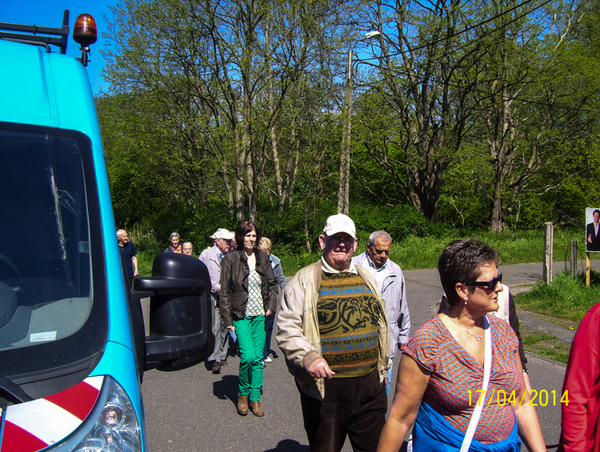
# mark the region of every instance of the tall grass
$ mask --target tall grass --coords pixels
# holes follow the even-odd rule
[[[496,233],[481,231],[466,233],[456,230],[450,230],[441,237],[430,236],[426,237],[420,237],[410,236],[399,242],[393,242],[390,258],[396,262],[405,270],[430,269],[437,267],[437,259],[446,245],[455,240],[471,237],[481,239],[489,245],[499,250],[503,265],[540,262],[544,260],[543,253],[544,231],[538,230],[519,231],[514,234],[509,232],[501,233]],[[568,261],[570,257],[570,243],[572,239],[579,242],[578,258],[582,259],[585,255],[585,249],[583,245],[584,235],[579,231],[571,231],[555,230],[554,243],[554,261]],[[357,252],[365,252],[366,244],[359,244]]]
[[[600,301],[600,274],[592,270],[592,283],[590,287],[586,287],[584,273],[574,278],[568,272],[563,272],[556,276],[550,284],[539,282],[528,292],[516,296],[515,300],[518,305],[532,311],[539,312],[554,317],[579,322],[590,308]]]

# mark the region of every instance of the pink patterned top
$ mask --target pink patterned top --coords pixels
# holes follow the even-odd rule
[[[408,343],[405,353],[411,357],[420,365],[431,373],[430,380],[423,399],[455,428],[465,433],[473,411],[481,393],[484,371],[478,361],[456,341],[437,315],[427,322],[419,329]],[[518,366],[518,340],[514,332],[506,322],[492,316],[487,316],[491,326],[493,366],[491,370],[489,386],[485,396],[481,417],[474,436],[476,440],[484,444],[489,444],[506,439],[513,430],[516,419],[511,403],[515,398],[518,405],[522,381]]]

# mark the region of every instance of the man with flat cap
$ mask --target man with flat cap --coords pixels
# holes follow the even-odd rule
[[[223,324],[219,309],[221,288],[220,284],[221,262],[223,256],[229,252],[234,233],[224,229],[220,228],[209,238],[213,239],[213,246],[203,251],[198,258],[207,266],[211,281],[211,298],[213,302],[214,312],[213,333],[215,337],[215,344],[214,351],[208,359],[209,363],[213,362],[211,370],[216,374],[220,373],[222,367],[227,365],[228,341],[229,333]]]

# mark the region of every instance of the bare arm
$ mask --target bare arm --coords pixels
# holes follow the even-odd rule
[[[535,407],[530,404],[530,395],[529,391],[523,383],[521,392],[518,398],[514,403],[519,435],[523,441],[528,450],[532,452],[545,452],[546,448],[541,429],[538,416]],[[519,375],[523,375],[521,363],[520,359],[517,354],[519,369]]]
[[[377,452],[397,452],[400,448],[409,429],[413,424],[417,415],[422,399],[430,379],[430,373],[418,365],[416,361],[407,355],[403,355],[399,366],[395,397],[379,441]]]
[[[138,276],[138,269],[137,260],[136,256],[132,256],[132,265],[133,263],[134,276]]]

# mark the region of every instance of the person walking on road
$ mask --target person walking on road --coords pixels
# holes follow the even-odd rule
[[[287,282],[282,270],[281,262],[279,258],[271,253],[272,241],[266,237],[262,237],[257,248],[268,255],[277,283],[282,291],[285,289]],[[271,363],[272,361],[270,354],[270,348],[276,312],[273,312],[271,315],[266,317],[266,339],[263,358],[264,363]],[[277,305],[278,307],[280,304],[280,298],[278,290]]]
[[[562,421],[562,430],[559,448],[559,452],[595,452],[600,451],[600,303],[593,306],[586,314],[579,325],[571,346],[563,387],[562,398],[567,399],[569,403],[561,403]]]
[[[230,244],[234,234],[226,229],[220,228],[209,238],[213,239],[213,246],[202,251],[199,258],[207,267],[211,281],[211,298],[213,306],[214,318],[212,331],[215,337],[215,343],[213,352],[207,362],[214,362],[210,368],[214,374],[220,374],[222,367],[227,366],[228,342],[229,332],[223,323],[220,311],[220,297],[221,287],[220,283],[221,269],[221,263],[223,258],[230,250]]]
[[[164,252],[173,253],[177,253],[182,254],[182,247],[180,241],[180,235],[176,232],[172,232],[169,237],[169,241],[170,245],[164,250]]]
[[[505,321],[487,314],[498,310],[498,295],[503,289],[497,267],[499,260],[498,252],[475,238],[451,242],[440,255],[438,266],[441,282],[448,299],[448,308],[425,323],[409,341],[399,367],[395,398],[379,442],[378,452],[398,452],[407,432],[414,422],[413,439],[413,451],[443,452],[469,450],[480,452],[520,451],[519,435],[530,452],[545,452],[546,450],[537,414],[524,385],[516,335]],[[504,399],[497,394],[508,394]]]
[[[119,229],[116,233],[118,243],[121,253],[126,269],[129,282],[131,288],[134,277],[138,276],[137,251],[133,243],[129,241],[127,232],[123,229]]]
[[[391,236],[386,231],[374,231],[369,238],[366,252],[352,258],[355,264],[370,269],[378,282],[385,304],[387,318],[390,330],[390,357],[393,361],[398,350],[402,348],[408,341],[411,327],[410,316],[406,299],[406,286],[404,276],[400,267],[389,258],[392,242]],[[392,377],[393,365],[388,369],[388,382],[387,389],[389,394],[390,385]]]
[[[257,417],[262,417],[265,413],[260,401],[263,383],[263,355],[266,336],[265,319],[275,311],[277,303],[277,284],[268,255],[255,248],[261,237],[260,232],[256,225],[249,221],[242,221],[234,233],[239,248],[227,254],[222,260],[221,277],[221,314],[225,327],[237,334],[240,354],[239,375],[239,388],[237,410],[240,415],[247,415],[249,408]]]
[[[319,241],[323,256],[319,261],[300,270],[287,285],[277,321],[278,329],[276,338],[299,390],[305,428],[312,451],[335,452],[342,450],[347,434],[355,451],[375,451],[387,410],[386,378],[390,362],[389,328],[378,283],[370,271],[353,263],[352,257],[357,244],[356,229],[353,221],[346,215],[338,214],[329,217]]]
[[[183,254],[192,256],[193,254],[193,247],[192,243],[188,241],[189,242],[184,242],[182,245],[182,252]]]

